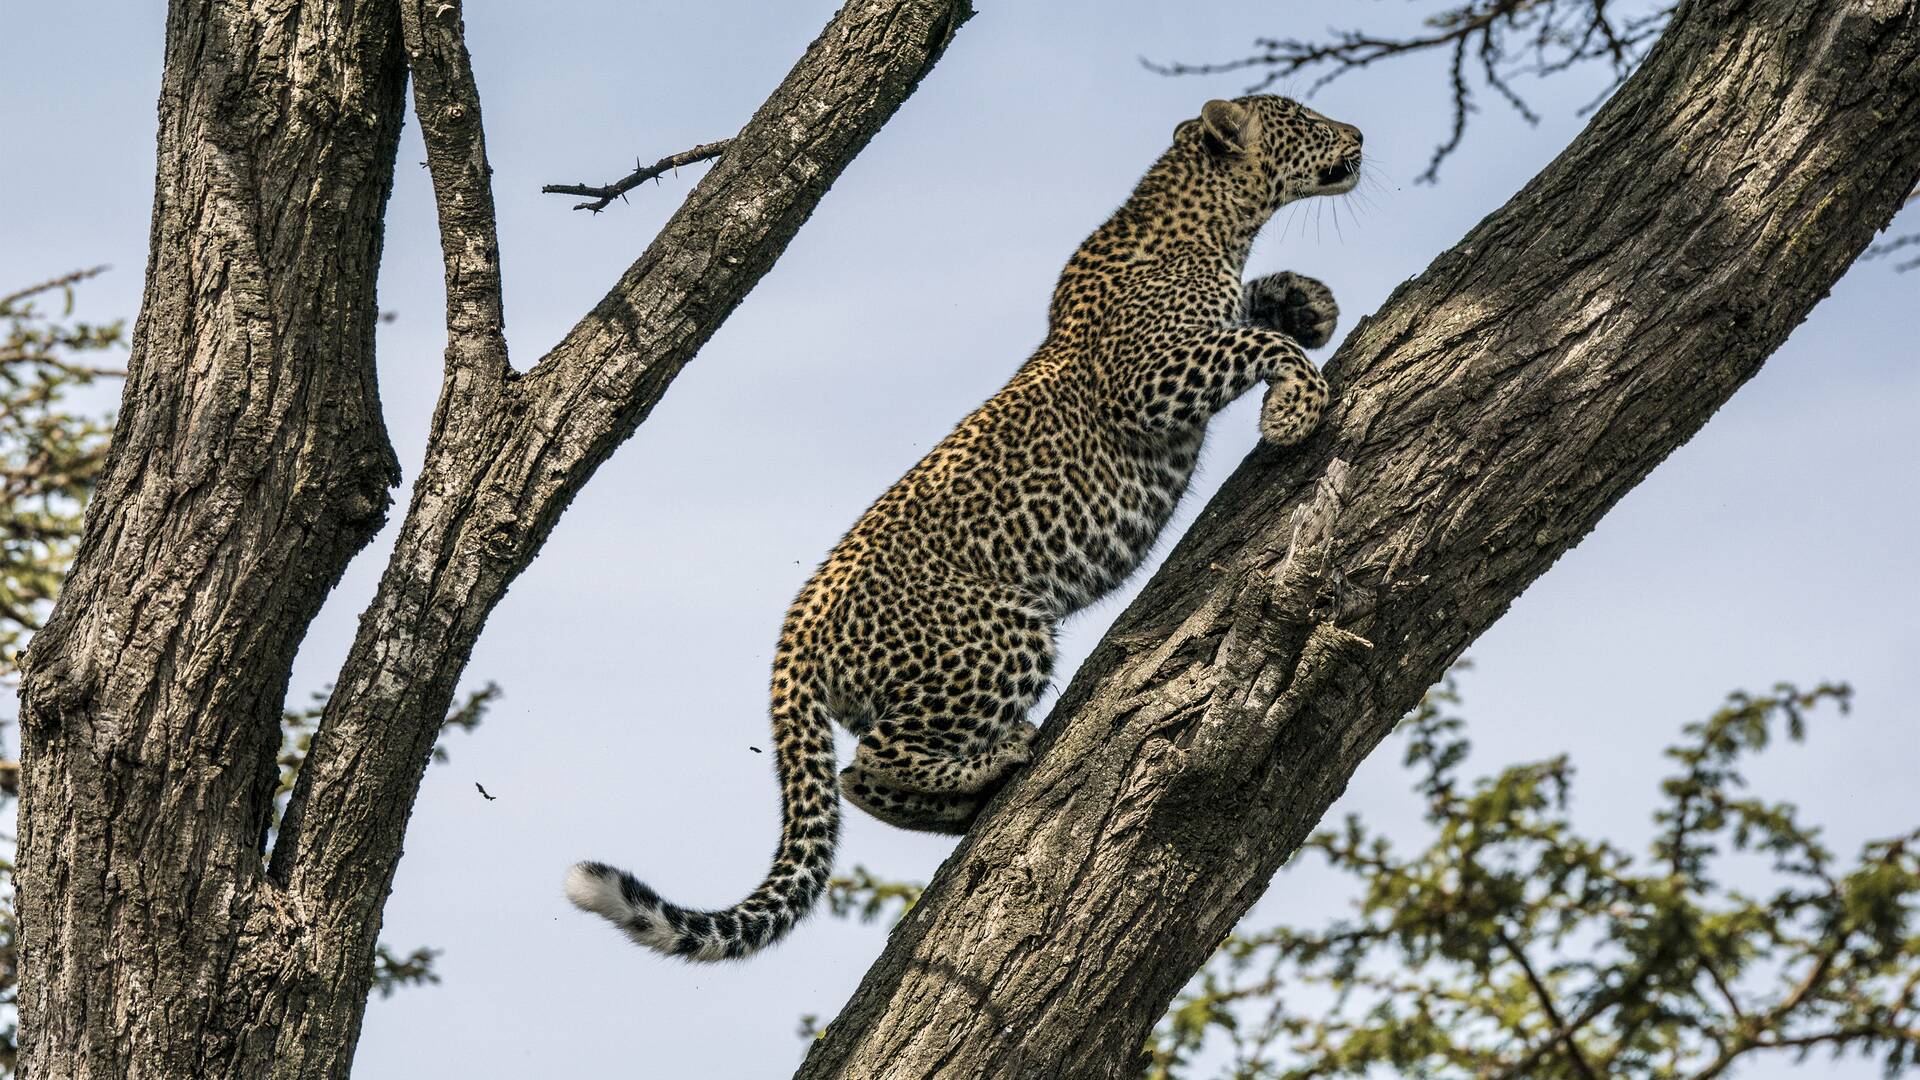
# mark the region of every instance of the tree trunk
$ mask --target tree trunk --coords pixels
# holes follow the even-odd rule
[[[1122,1077],[1137,1073],[1144,1038],[1172,997],[1256,900],[1376,744],[1508,604],[1752,375],[1887,222],[1920,176],[1920,4],[1913,0],[1689,0],[1641,68],[1550,167],[1354,330],[1328,368],[1338,402],[1319,434],[1296,452],[1258,451],[1242,465],[1072,682],[1047,727],[1038,761],[999,797],[942,868],[799,1072],[799,1077]]]
[[[270,820],[281,715],[293,652],[351,556],[379,530],[398,469],[379,414],[374,363],[375,278],[403,106],[405,66],[390,8],[177,2],[168,15],[149,270],[118,422],[79,551],[53,613],[30,647],[23,689],[19,865],[21,1070],[34,1078],[186,1077],[259,1052],[256,1005],[268,1005],[252,956],[293,971],[305,966],[286,898],[261,890],[260,847]],[[279,935],[285,951],[261,947]]]
[[[57,607],[31,646],[24,683],[20,866],[22,1070],[35,1078],[344,1077],[358,1036],[381,915],[422,771],[459,674],[487,615],[591,473],[640,423],[679,371],[770,266],[834,180],[930,69],[971,10],[964,0],[850,0],[624,278],[541,364],[523,375],[509,367],[500,330],[499,271],[480,115],[456,2],[373,0],[347,5],[175,0],[168,18],[151,262],[120,419],[80,551]],[[446,378],[423,470],[392,559],[331,697],[268,864],[262,851],[271,819],[282,704],[296,647],[351,556],[379,530],[397,469],[379,415],[373,363],[374,286],[409,59],[439,207],[449,296]]]

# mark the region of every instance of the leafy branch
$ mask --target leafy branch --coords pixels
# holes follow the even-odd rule
[[[1316,929],[1280,927],[1236,932],[1173,1005],[1142,1054],[1145,1077],[1166,1080],[1199,1076],[1205,1060],[1227,1062],[1213,1074],[1238,1080],[1287,1080],[1394,1075],[1452,1080],[1595,1080],[1599,1078],[1710,1080],[1757,1053],[1877,1055],[1889,1077],[1920,1064],[1920,934],[1913,921],[1920,894],[1920,830],[1867,844],[1850,864],[1837,859],[1791,804],[1748,795],[1744,764],[1782,739],[1799,742],[1815,713],[1846,710],[1852,692],[1839,683],[1732,696],[1710,716],[1684,727],[1652,818],[1656,834],[1645,857],[1576,831],[1569,815],[1576,771],[1565,757],[1517,765],[1469,782],[1459,775],[1470,751],[1450,679],[1403,722],[1407,764],[1423,804],[1428,840],[1408,855],[1354,817],[1310,839],[1307,848],[1358,886],[1353,914]],[[835,913],[871,918],[916,889],[859,870],[836,884]],[[1754,856],[1764,862],[1764,889],[1748,893],[1722,881],[1755,878]]]
[[[0,297],[0,680],[13,681],[18,652],[44,616],[78,544],[81,507],[103,461],[112,418],[78,414],[67,406],[70,395],[100,379],[123,375],[117,368],[84,362],[84,355],[116,349],[124,344],[124,322],[97,324],[72,321],[76,286],[107,269],[80,270]],[[43,310],[51,300],[58,313]]]

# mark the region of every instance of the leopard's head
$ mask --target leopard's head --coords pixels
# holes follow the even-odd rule
[[[1191,142],[1212,168],[1220,169],[1231,179],[1240,203],[1263,221],[1281,206],[1306,196],[1338,194],[1352,190],[1360,176],[1362,135],[1358,128],[1328,118],[1291,99],[1273,95],[1254,95],[1231,100],[1207,101],[1199,117],[1182,125],[1175,138]]]

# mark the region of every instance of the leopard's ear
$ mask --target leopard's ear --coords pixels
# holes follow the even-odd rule
[[[1203,142],[1211,153],[1221,156],[1236,155],[1245,152],[1251,119],[1247,110],[1236,102],[1217,99],[1206,102],[1202,109],[1200,119],[1203,129]]]

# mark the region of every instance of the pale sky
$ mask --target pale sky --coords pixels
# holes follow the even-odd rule
[[[1136,61],[1234,56],[1252,37],[1407,14],[1375,5],[982,0],[946,58],[840,181],[777,265],[569,510],[545,550],[496,612],[469,669],[468,684],[497,681],[507,696],[427,777],[381,937],[396,947],[436,946],[443,983],[370,1004],[356,1076],[575,1074],[750,1078],[786,1076],[800,1059],[799,1016],[832,1017],[883,944],[884,928],[815,917],[775,950],[738,965],[692,967],[644,953],[561,897],[563,868],[587,856],[627,866],[678,903],[725,906],[758,882],[778,827],[765,715],[766,668],[785,603],[855,515],[1021,362],[1041,336],[1051,283],[1064,261],[1207,97],[1238,94],[1246,78],[1166,79]],[[1842,853],[1920,821],[1913,701],[1920,699],[1915,418],[1920,409],[1912,320],[1920,279],[1872,262],[1855,268],[1758,376],[1475,644],[1465,688],[1477,773],[1566,751],[1581,768],[1575,808],[1581,823],[1639,848],[1665,765],[1659,750],[1732,689],[1835,678],[1854,682],[1858,707],[1752,770],[1758,791],[1798,800]],[[543,182],[613,179],[626,165],[734,133],[832,14],[823,1],[517,4],[473,0],[467,22],[489,128],[515,364],[529,367],[634,259],[701,171],[695,166],[595,218],[537,190]],[[9,154],[0,174],[0,288],[104,261],[115,270],[82,290],[80,315],[100,321],[137,312],[151,200],[162,5],[112,2],[7,4],[0,67]],[[1350,76],[1313,99],[1320,111],[1362,127],[1377,180],[1355,198],[1282,212],[1254,252],[1250,274],[1291,268],[1326,279],[1341,300],[1344,330],[1515,191],[1578,132],[1598,71],[1536,87],[1537,129],[1490,100],[1436,187],[1412,184],[1448,120],[1439,64],[1420,59]],[[409,480],[416,473],[440,374],[442,276],[423,150],[410,117],[391,206],[381,289],[380,369],[387,420]],[[316,623],[294,673],[295,701],[332,679],[385,560],[392,527],[357,560]],[[928,877],[953,842],[895,831],[852,813],[838,862],[906,879]],[[1335,807],[1391,826],[1412,820],[1398,743],[1390,740]],[[1207,464],[1172,529],[1181,529],[1254,441],[1254,395],[1215,421]],[[1252,919],[1304,922],[1340,909],[1323,879],[1280,876]],[[1069,625],[1060,667],[1070,673],[1131,591]],[[1870,1063],[1748,1067],[1740,1077],[1878,1076]]]

